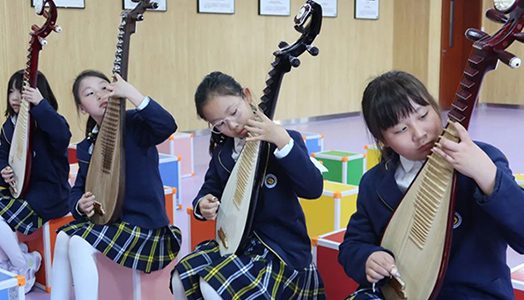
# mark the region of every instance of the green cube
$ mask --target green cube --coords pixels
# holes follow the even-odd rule
[[[365,169],[364,154],[344,151],[331,150],[331,151],[318,152],[311,155],[325,166],[329,171],[323,173],[324,179],[331,181],[358,186]]]

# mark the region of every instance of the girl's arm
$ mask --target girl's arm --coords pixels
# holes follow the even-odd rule
[[[372,197],[377,193],[371,189],[366,189],[362,183],[359,188],[359,193],[357,199],[357,211],[351,217],[347,227],[343,242],[339,245],[339,252],[338,261],[344,269],[347,275],[353,279],[358,283],[362,285],[369,285],[366,275],[366,263],[371,254],[378,251],[384,251],[391,254],[389,251],[379,246],[380,242],[380,237],[376,235],[371,222],[371,217],[368,212],[369,203],[374,201]],[[367,182],[366,173],[361,182]]]
[[[502,226],[501,232],[516,251],[524,254],[524,219],[521,214],[524,210],[524,192],[516,182],[509,167],[508,162],[504,154],[494,147],[486,144],[480,144],[482,148],[471,140],[466,130],[459,124],[454,124],[460,138],[460,142],[444,141],[433,150],[440,155],[462,174],[473,179],[477,185],[474,195],[475,199],[480,206]]]
[[[4,124],[1,129],[0,136],[0,170],[2,170],[9,166],[8,161],[9,157],[10,145],[10,141],[8,141],[6,134],[6,124]],[[7,187],[8,187],[8,185],[4,180],[2,176],[0,176],[0,186]],[[12,121],[8,118],[7,122],[11,122]]]
[[[61,154],[66,151],[70,141],[71,135],[68,124],[64,117],[58,114],[58,112],[51,106],[47,100],[43,98],[40,92],[37,88],[25,87],[23,91],[23,101],[29,101],[34,105],[29,112],[36,122],[38,129],[46,133],[48,138],[49,143],[56,152]]]
[[[319,198],[322,194],[323,184],[323,177],[321,173],[313,163],[309,157],[307,149],[301,135],[295,131],[287,131],[281,126],[275,123],[262,113],[258,111],[256,113],[260,120],[249,120],[245,128],[254,136],[247,138],[247,141],[263,140],[276,145],[277,149],[282,150],[286,145],[292,149],[283,157],[277,159],[293,183],[293,189],[300,198],[313,199]],[[290,139],[294,140],[290,144]]]
[[[104,98],[112,98],[110,97],[129,99],[137,108],[137,114],[129,115],[132,120],[128,120],[134,125],[132,129],[137,136],[141,145],[146,146],[154,146],[166,140],[170,135],[176,131],[177,127],[174,119],[171,114],[161,107],[159,104],[148,97],[144,97],[136,88],[124,80],[118,74],[114,74],[116,81],[106,87],[111,92]]]
[[[200,201],[207,195],[211,195],[215,197],[220,201],[225,185],[222,180],[221,180],[217,171],[216,161],[218,158],[219,151],[217,147],[213,153],[212,159],[210,160],[209,167],[206,173],[205,177],[204,182],[196,197],[192,202],[193,206],[193,211],[196,218],[200,220],[205,220],[205,219],[200,211],[199,206]]]

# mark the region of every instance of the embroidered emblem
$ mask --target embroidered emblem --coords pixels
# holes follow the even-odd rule
[[[277,183],[277,179],[275,175],[271,174],[267,174],[265,178],[265,185],[267,188],[271,188],[275,187]]]
[[[462,219],[461,215],[457,212],[455,212],[453,227],[453,229],[454,229],[458,228],[461,224],[462,223]]]

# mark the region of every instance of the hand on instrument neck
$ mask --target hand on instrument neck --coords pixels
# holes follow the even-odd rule
[[[127,82],[117,73],[115,73],[114,76],[115,81],[106,87],[110,92],[102,98],[104,99],[115,98],[119,98],[128,99],[137,107],[140,105],[144,98],[144,96],[132,85]]]
[[[270,119],[261,112],[256,110],[255,114],[259,118],[255,119],[248,120],[247,124],[245,127],[251,135],[245,141],[255,141],[259,140],[264,141],[275,144],[280,151],[283,147],[287,144],[291,138],[286,130],[282,126],[277,124]]]
[[[490,195],[492,192],[494,187],[497,168],[493,162],[485,152],[476,144],[471,140],[467,131],[460,123],[454,123],[449,126],[454,126],[457,132],[460,141],[458,143],[445,139],[441,139],[440,143],[431,150],[441,156],[460,173],[473,179],[485,195]]]

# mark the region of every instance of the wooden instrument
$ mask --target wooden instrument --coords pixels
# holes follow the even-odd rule
[[[16,199],[23,196],[29,191],[32,161],[32,143],[31,138],[34,125],[29,111],[33,105],[26,101],[21,101],[10,149],[8,162],[14,173],[14,181],[9,188],[12,196]],[[23,86],[28,86],[33,88],[37,87],[39,51],[48,43],[45,39],[53,29],[56,32],[61,32],[61,27],[56,25],[57,11],[55,4],[52,0],[40,0],[35,5],[35,12],[45,17],[47,21],[41,28],[36,25],[32,25],[30,34],[31,38],[29,44],[26,67],[24,74],[24,79]],[[48,4],[48,8],[45,8],[45,4]]]
[[[398,272],[381,290],[387,300],[396,299],[434,299],[438,296],[445,274],[450,251],[457,187],[457,171],[437,154],[432,153],[410,186],[390,220],[383,237],[381,246],[393,252]],[[472,50],[456,95],[456,98],[448,115],[448,123],[440,139],[459,141],[458,135],[450,123],[458,122],[467,129],[474,106],[485,74],[496,68],[499,60],[513,68],[520,67],[520,59],[505,50],[516,40],[524,42],[524,34],[520,33],[524,25],[524,0],[508,1],[495,1],[495,9],[488,10],[486,16],[491,20],[505,25],[492,36],[477,29],[468,29],[465,36],[474,42]]]
[[[86,180],[86,191],[90,191],[96,197],[95,214],[89,219],[96,224],[111,224],[119,218],[124,204],[125,188],[125,99],[109,98],[104,116],[92,154]],[[127,81],[129,53],[130,35],[136,31],[136,21],[142,21],[145,10],[149,8],[157,8],[158,4],[149,0],[132,0],[138,3],[133,10],[121,12],[122,19],[119,29],[117,48],[114,63],[113,73],[118,73],[123,79]]]
[[[269,143],[256,141],[246,143],[229,178],[223,193],[216,223],[216,239],[220,247],[220,253],[223,255],[241,252],[252,234],[251,228],[259,192],[263,184],[267,163],[269,159]],[[312,0],[308,0],[302,7],[294,19],[295,29],[303,35],[292,45],[280,41],[279,49],[272,54],[276,57],[272,65],[273,69],[269,73],[269,78],[266,82],[266,86],[259,107],[268,118],[273,119],[277,100],[284,74],[290,71],[292,67],[297,67],[301,64],[298,56],[307,50],[313,56],[318,55],[318,49],[310,45],[321,30],[322,14],[321,6]]]

